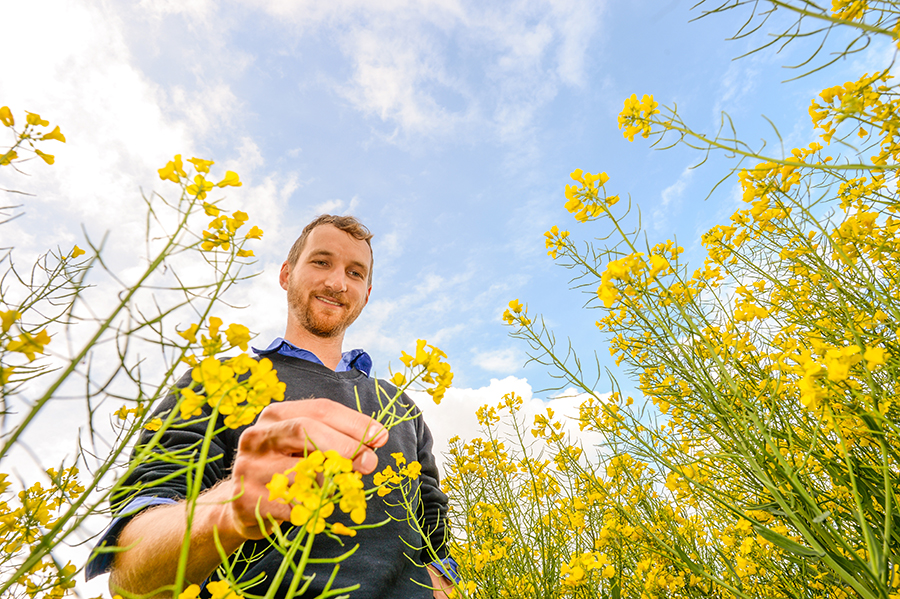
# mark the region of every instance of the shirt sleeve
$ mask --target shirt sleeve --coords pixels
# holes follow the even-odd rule
[[[123,509],[119,516],[115,517],[95,545],[85,569],[85,579],[89,580],[110,570],[113,559],[114,552],[108,549],[117,546],[118,536],[127,523],[136,515],[143,510],[154,506],[177,503],[174,499],[163,497],[143,496],[134,498]]]
[[[451,557],[447,557],[441,560],[435,561],[430,564],[433,567],[445,577],[457,585],[461,582],[461,578],[458,572],[458,563]]]

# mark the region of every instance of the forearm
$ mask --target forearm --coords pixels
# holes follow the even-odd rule
[[[187,528],[187,503],[180,502],[154,508],[139,514],[120,533],[117,546],[128,549],[115,555],[109,583],[111,592],[146,595],[170,587],[153,597],[172,597],[171,585],[175,583]],[[190,543],[184,569],[184,584],[201,583],[221,564],[221,557],[216,547],[214,531],[218,530],[219,540],[227,556],[233,553],[244,540],[229,523],[227,513],[228,485],[218,485],[198,498],[190,531]]]

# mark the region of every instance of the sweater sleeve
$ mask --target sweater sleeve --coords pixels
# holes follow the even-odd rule
[[[196,464],[206,432],[208,419],[204,418],[212,413],[205,403],[201,417],[187,422],[177,420],[168,428],[143,462],[135,462],[142,449],[150,443],[155,433],[147,430],[142,432],[130,459],[132,469],[118,485],[110,501],[114,516],[113,521],[97,542],[86,568],[86,576],[88,580],[109,570],[113,555],[109,549],[116,546],[119,533],[135,515],[147,508],[178,501],[187,495],[187,471]],[[201,491],[212,486],[218,481],[228,476],[233,458],[233,444],[226,443],[232,431],[223,431],[211,439],[207,459],[200,482]],[[170,411],[177,408],[177,390],[191,383],[190,372],[179,380],[175,388],[157,407],[152,416],[165,419]]]
[[[435,555],[423,555],[423,563],[429,563],[434,559],[442,560],[448,556],[449,525],[447,520],[448,498],[440,489],[440,479],[439,470],[433,452],[433,438],[421,412],[416,420],[417,430],[417,459],[421,465],[420,484],[420,505],[419,522],[423,531],[427,535]]]
[[[142,462],[136,462],[139,453],[152,439],[155,433],[147,430],[143,431],[131,458],[132,470],[119,485],[111,500],[113,512],[117,514],[128,504],[138,497],[156,497],[180,500],[188,495],[188,470],[195,471],[200,456],[212,409],[204,402],[201,416],[185,421],[177,417]],[[206,459],[199,482],[201,491],[209,488],[229,475],[236,445],[231,438],[239,431],[224,429],[221,416],[215,426],[219,433],[213,436],[210,442]],[[177,390],[169,394],[154,411],[154,416],[165,419],[171,411],[177,409]],[[176,383],[176,389],[183,388],[192,382],[189,372]]]

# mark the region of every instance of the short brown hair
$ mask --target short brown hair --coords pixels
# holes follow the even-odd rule
[[[366,242],[370,250],[371,262],[368,275],[368,282],[371,286],[374,261],[371,242],[373,235],[366,226],[353,216],[339,216],[324,214],[317,217],[306,226],[292,246],[287,257],[287,262],[292,269],[302,253],[305,243],[311,231],[318,226],[330,224],[347,233],[358,240]]]

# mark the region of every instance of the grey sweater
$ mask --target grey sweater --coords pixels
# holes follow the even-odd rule
[[[359,584],[360,588],[349,593],[351,598],[395,599],[430,598],[429,577],[423,564],[433,560],[424,552],[422,538],[407,521],[407,511],[399,505],[399,493],[394,491],[383,498],[373,495],[368,500],[366,525],[387,521],[382,527],[359,530],[356,537],[343,537],[343,545],[323,534],[316,537],[311,556],[316,560],[335,558],[358,546],[354,554],[341,563],[330,589],[339,589]],[[419,417],[394,427],[385,446],[378,449],[379,469],[394,464],[391,453],[402,452],[408,462],[419,461],[422,467],[414,508],[418,521],[429,536],[438,558],[446,557],[445,545],[447,498],[439,489],[439,475],[432,451],[432,436],[418,409],[404,394],[401,400]],[[375,380],[356,370],[335,372],[322,365],[273,353],[269,355],[280,379],[286,384],[285,401],[301,401],[308,398],[325,397],[355,409],[357,391],[363,414],[374,414],[380,409]],[[136,497],[151,496],[178,499],[186,496],[185,464],[202,443],[207,422],[169,428],[160,443],[167,451],[176,453],[183,459],[147,460],[135,469],[114,501],[114,507],[121,507]],[[247,581],[262,576],[260,581],[247,590],[248,595],[265,593],[281,561],[281,555],[262,540],[246,542],[239,551],[236,572],[244,571],[239,580]],[[203,490],[229,476],[240,436],[247,427],[222,430],[212,441],[202,481]],[[334,564],[315,562],[307,565],[304,575],[314,575],[313,583],[302,597],[316,597],[322,592],[334,570]],[[162,417],[177,404],[176,397],[170,393],[155,412]],[[378,381],[384,403],[396,392],[396,388],[386,381]],[[348,515],[336,509],[329,521],[354,526]],[[286,597],[290,580],[288,575],[275,597]],[[189,372],[177,384],[182,387],[191,383]],[[367,489],[373,487],[372,474],[363,477]],[[152,434],[146,431],[140,441],[147,442]],[[281,528],[292,537],[289,524]],[[205,406],[205,416],[211,409]]]

